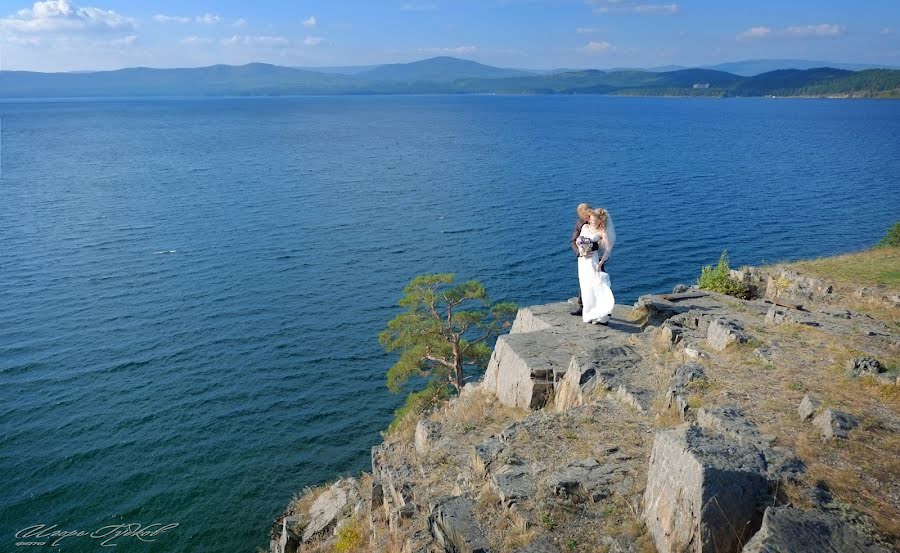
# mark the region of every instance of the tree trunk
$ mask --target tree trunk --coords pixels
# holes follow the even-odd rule
[[[459,340],[453,341],[453,361],[455,368],[455,385],[458,391],[461,391],[464,385],[464,380]]]

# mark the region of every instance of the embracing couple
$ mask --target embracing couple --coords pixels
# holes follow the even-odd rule
[[[578,257],[578,271],[580,290],[578,307],[571,315],[581,315],[584,322],[604,325],[608,323],[615,301],[611,288],[609,275],[604,271],[604,266],[608,259],[615,241],[615,232],[609,213],[603,208],[593,209],[589,204],[583,203],[577,206],[578,219],[572,234],[571,245]]]

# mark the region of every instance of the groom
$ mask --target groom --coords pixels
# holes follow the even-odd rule
[[[577,220],[571,237],[570,244],[577,257],[580,254],[576,242],[581,232],[583,225],[588,223],[591,214],[592,208],[588,203],[581,203],[576,207]],[[577,308],[570,312],[573,316],[582,316],[583,304],[580,289],[579,287],[578,304]],[[592,246],[592,252],[599,249],[598,244],[594,243]],[[605,264],[600,267],[602,271]]]

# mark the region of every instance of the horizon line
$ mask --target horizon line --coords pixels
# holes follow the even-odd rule
[[[753,58],[696,65],[684,65],[676,63],[646,67],[633,66],[593,67],[569,67],[531,68],[491,65],[480,61],[453,56],[434,56],[406,62],[394,62],[370,64],[328,65],[311,66],[283,65],[262,61],[252,61],[240,64],[218,63],[194,66],[155,67],[142,65],[126,66],[110,69],[76,69],[65,71],[39,71],[28,69],[13,69],[0,67],[0,72],[26,72],[46,74],[67,74],[113,72],[130,69],[170,70],[185,69],[199,69],[218,66],[235,67],[243,67],[251,65],[261,65],[314,71],[318,69],[375,68],[393,65],[404,65],[438,59],[450,59],[480,64],[488,67],[529,72],[540,71],[582,71],[595,70],[599,71],[630,70],[651,71],[658,69],[671,67],[681,69],[708,69],[719,65],[761,62],[797,62],[865,66],[869,68],[900,69],[900,65],[856,62],[815,60],[791,58]],[[821,65],[814,68],[837,68],[829,65]]]

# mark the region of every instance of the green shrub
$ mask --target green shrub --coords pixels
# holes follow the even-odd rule
[[[709,265],[702,268],[700,277],[698,283],[700,288],[729,295],[743,299],[749,299],[749,288],[744,284],[731,277],[728,259],[727,250],[722,252],[718,263],[715,267]]]
[[[900,221],[892,225],[886,234],[876,245],[876,247],[896,247],[900,246]]]
[[[337,540],[333,547],[333,553],[349,553],[358,549],[364,544],[365,538],[358,521],[354,520],[346,524],[339,529],[337,533]]]

